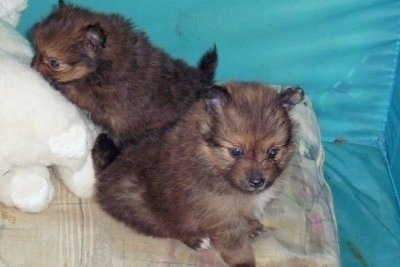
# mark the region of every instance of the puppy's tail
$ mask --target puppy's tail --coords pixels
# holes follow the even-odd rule
[[[208,50],[202,57],[199,62],[198,67],[202,73],[203,77],[203,80],[210,85],[214,83],[215,73],[218,61],[217,48],[215,44],[214,47]]]

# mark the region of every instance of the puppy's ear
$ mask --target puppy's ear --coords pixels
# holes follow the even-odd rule
[[[65,6],[65,2],[63,0],[59,0],[58,3],[59,7],[64,7]]]
[[[225,87],[217,85],[213,85],[209,87],[208,88],[205,93],[205,102],[207,111],[211,111],[218,112],[220,111],[227,100],[229,96],[227,89]]]
[[[101,27],[101,26],[97,24],[92,24],[94,25],[90,25],[85,28],[85,35],[89,45],[89,49],[93,50],[94,52],[98,52],[102,50],[105,46],[106,38],[104,31]]]
[[[299,87],[292,87],[285,89],[279,93],[279,100],[283,108],[288,111],[291,110],[294,106],[302,101],[304,97],[304,91]]]

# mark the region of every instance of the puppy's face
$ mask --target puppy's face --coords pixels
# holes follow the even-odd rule
[[[84,77],[95,70],[97,66],[97,57],[101,52],[105,44],[105,37],[101,27],[92,20],[84,16],[81,10],[68,6],[62,6],[52,13],[42,22],[36,25],[33,30],[33,40],[36,52],[31,64],[47,81],[61,83],[76,80]]]
[[[292,136],[293,124],[289,118],[288,111],[303,99],[303,91],[298,88],[291,88],[279,93],[276,90],[260,84],[250,83],[230,83],[223,87],[211,89],[212,95],[206,102],[206,108],[209,115],[209,121],[202,126],[204,142],[203,151],[219,172],[234,187],[244,192],[261,192],[271,186],[280,175],[292,156]]]

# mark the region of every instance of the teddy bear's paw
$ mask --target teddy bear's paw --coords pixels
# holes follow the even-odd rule
[[[23,172],[16,172],[15,176],[11,182],[10,188],[11,190],[10,195],[13,202],[16,207],[23,211],[28,212],[39,212],[45,209],[51,201],[53,197],[54,193],[54,188],[50,181],[48,171],[43,177],[43,171],[41,174],[35,173],[26,172],[22,171]]]
[[[91,155],[89,154],[86,161],[79,171],[63,166],[56,166],[56,171],[64,183],[72,193],[81,198],[88,198],[94,196],[95,186],[95,180],[96,182],[93,165],[93,161]]]
[[[58,155],[63,158],[80,158],[84,156],[87,151],[88,143],[88,136],[85,127],[81,126],[72,126],[68,131],[60,135],[50,138],[49,143],[51,152]]]

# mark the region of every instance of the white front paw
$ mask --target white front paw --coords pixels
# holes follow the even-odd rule
[[[49,139],[50,148],[51,152],[56,154],[64,158],[79,158],[85,155],[87,151],[88,141],[88,136],[86,130],[83,126],[72,126],[68,131],[58,136],[53,137]]]
[[[198,250],[206,250],[211,248],[212,247],[210,238],[206,237],[207,238],[202,238],[200,242]]]

